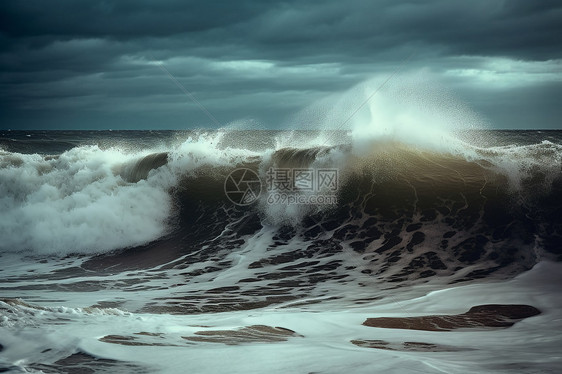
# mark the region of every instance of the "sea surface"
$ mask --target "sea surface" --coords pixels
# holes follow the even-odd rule
[[[428,130],[413,134],[392,132],[233,130],[195,131],[0,131],[0,371],[19,373],[346,373],[559,373],[562,366],[562,131]]]

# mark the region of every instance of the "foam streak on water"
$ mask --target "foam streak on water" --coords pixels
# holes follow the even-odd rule
[[[127,313],[116,309],[49,307],[45,308],[6,300],[0,303],[3,333],[0,342],[6,347],[2,355],[2,365],[13,365],[12,370],[60,368],[60,360],[79,351],[83,356],[83,367],[97,367],[90,357],[104,358],[109,372],[116,369],[122,372],[147,371],[179,372],[187,370],[193,372],[212,372],[255,373],[270,370],[277,372],[314,372],[337,373],[345,370],[360,373],[369,373],[382,370],[390,372],[463,373],[470,371],[489,373],[541,371],[555,373],[561,362],[557,349],[562,343],[559,335],[549,333],[560,329],[562,300],[559,289],[561,269],[559,264],[544,262],[537,265],[529,272],[510,281],[483,285],[463,286],[429,294],[423,297],[336,312],[318,305],[314,312],[292,307],[272,307],[249,312],[210,313],[190,316]],[[475,304],[484,304],[489,302],[510,304],[528,302],[539,308],[543,314],[519,322],[511,328],[492,331],[485,329],[470,331],[432,332],[372,328],[360,325],[367,318],[386,316],[401,316],[462,313]],[[203,332],[236,331],[244,326],[281,326],[297,333],[279,341],[266,334],[239,343],[231,336],[226,335],[223,343],[192,340]],[[417,342],[449,347],[445,352],[414,352],[367,348],[354,345],[351,340],[382,340],[399,346],[404,342]]]

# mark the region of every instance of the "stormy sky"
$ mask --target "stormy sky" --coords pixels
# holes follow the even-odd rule
[[[449,0],[408,1],[380,0],[277,1],[271,0],[207,1],[163,0],[79,1],[69,0],[2,0],[0,4],[0,129],[179,129],[241,125],[262,128],[286,127],[292,116],[325,97],[343,92],[369,79],[382,83],[389,78],[379,96],[397,81],[413,77],[445,88],[464,104],[483,116],[491,127],[561,129],[562,69],[562,3],[558,1],[500,0],[453,1]],[[357,97],[359,107],[363,98]]]

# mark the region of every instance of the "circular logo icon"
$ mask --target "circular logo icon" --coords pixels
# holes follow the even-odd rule
[[[251,169],[243,168],[239,168],[230,173],[225,180],[224,187],[224,191],[229,200],[236,205],[243,206],[249,205],[255,202],[258,198],[261,192],[261,181],[257,173]]]

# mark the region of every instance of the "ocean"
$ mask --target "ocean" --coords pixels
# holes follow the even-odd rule
[[[559,373],[562,365],[562,131],[468,130],[443,132],[429,129],[414,133],[339,131],[224,130],[208,131],[0,131],[0,371],[18,373],[470,373]]]

